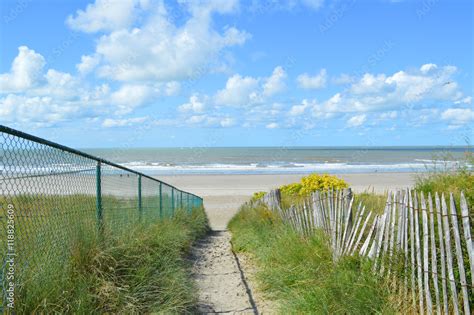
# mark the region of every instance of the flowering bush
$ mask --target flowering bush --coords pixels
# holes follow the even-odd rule
[[[288,195],[295,195],[306,196],[313,192],[317,190],[325,190],[334,189],[334,190],[346,188],[349,186],[344,180],[332,175],[324,174],[323,175],[317,174],[312,174],[302,178],[300,183],[295,183],[287,185],[280,187],[281,193]]]
[[[261,191],[259,192],[255,192],[252,197],[251,199],[252,201],[256,201],[262,198],[266,193],[267,192]]]
[[[302,188],[302,184],[300,183],[294,183],[286,185],[280,187],[281,193],[287,195],[298,195],[300,192]]]

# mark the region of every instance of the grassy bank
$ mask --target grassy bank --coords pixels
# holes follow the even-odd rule
[[[370,263],[357,257],[349,257],[341,259],[337,263],[333,262],[331,252],[324,235],[315,235],[308,239],[303,239],[282,222],[271,212],[262,205],[245,204],[229,224],[233,237],[232,241],[234,250],[248,254],[253,257],[258,269],[257,277],[262,290],[278,303],[280,313],[355,314],[380,313],[391,313],[388,290],[380,280],[373,275]]]
[[[51,258],[35,270],[29,270],[22,273],[19,269],[20,283],[16,291],[16,313],[44,312],[51,313],[144,313],[154,312],[177,313],[191,312],[195,306],[196,298],[194,286],[189,275],[189,266],[185,258],[193,241],[205,234],[208,228],[207,220],[203,209],[194,209],[191,215],[184,211],[177,211],[175,217],[165,219],[156,223],[145,225],[138,224],[131,228],[130,233],[120,233],[99,238],[93,233],[79,231],[74,235],[72,250],[68,253],[67,261]]]

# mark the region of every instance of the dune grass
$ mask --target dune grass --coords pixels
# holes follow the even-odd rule
[[[350,314],[393,313],[389,301],[389,291],[382,281],[372,273],[371,263],[359,257],[347,257],[340,260],[336,263],[332,261],[332,255],[326,237],[321,233],[305,239],[298,235],[263,205],[256,203],[242,205],[240,212],[231,220],[229,227],[232,233],[232,243],[235,251],[246,253],[253,257],[258,269],[257,276],[261,290],[278,304],[279,312],[283,314],[299,314],[303,313],[322,314]]]
[[[138,223],[130,227],[127,233],[106,233],[101,237],[90,231],[95,230],[95,225],[79,225],[73,234],[69,234],[67,246],[63,250],[64,254],[42,251],[34,251],[36,264],[18,268],[18,284],[15,296],[15,312],[20,313],[131,313],[184,313],[193,311],[196,303],[196,294],[189,270],[190,266],[186,259],[192,242],[205,234],[208,228],[207,218],[202,208],[194,208],[191,213],[184,210],[178,210],[173,217],[145,224]]]

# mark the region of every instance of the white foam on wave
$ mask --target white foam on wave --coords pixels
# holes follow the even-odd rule
[[[145,172],[156,173],[241,173],[245,174],[254,173],[299,173],[322,172],[400,172],[425,171],[427,168],[440,164],[426,161],[424,162],[412,162],[388,164],[361,164],[339,163],[295,163],[279,162],[264,164],[255,163],[247,164],[224,164],[222,163],[198,164],[164,165],[159,163],[152,163],[136,162],[124,163],[121,165]],[[451,166],[458,165],[454,161]]]

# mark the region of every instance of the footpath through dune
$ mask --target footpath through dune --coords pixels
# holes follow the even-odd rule
[[[231,250],[230,237],[230,233],[226,231],[212,231],[209,235],[196,244],[193,249],[193,258],[194,260],[193,273],[194,278],[199,290],[199,300],[198,311],[202,314],[218,314],[222,313],[237,314],[258,314],[258,311],[247,283],[239,261]]]

